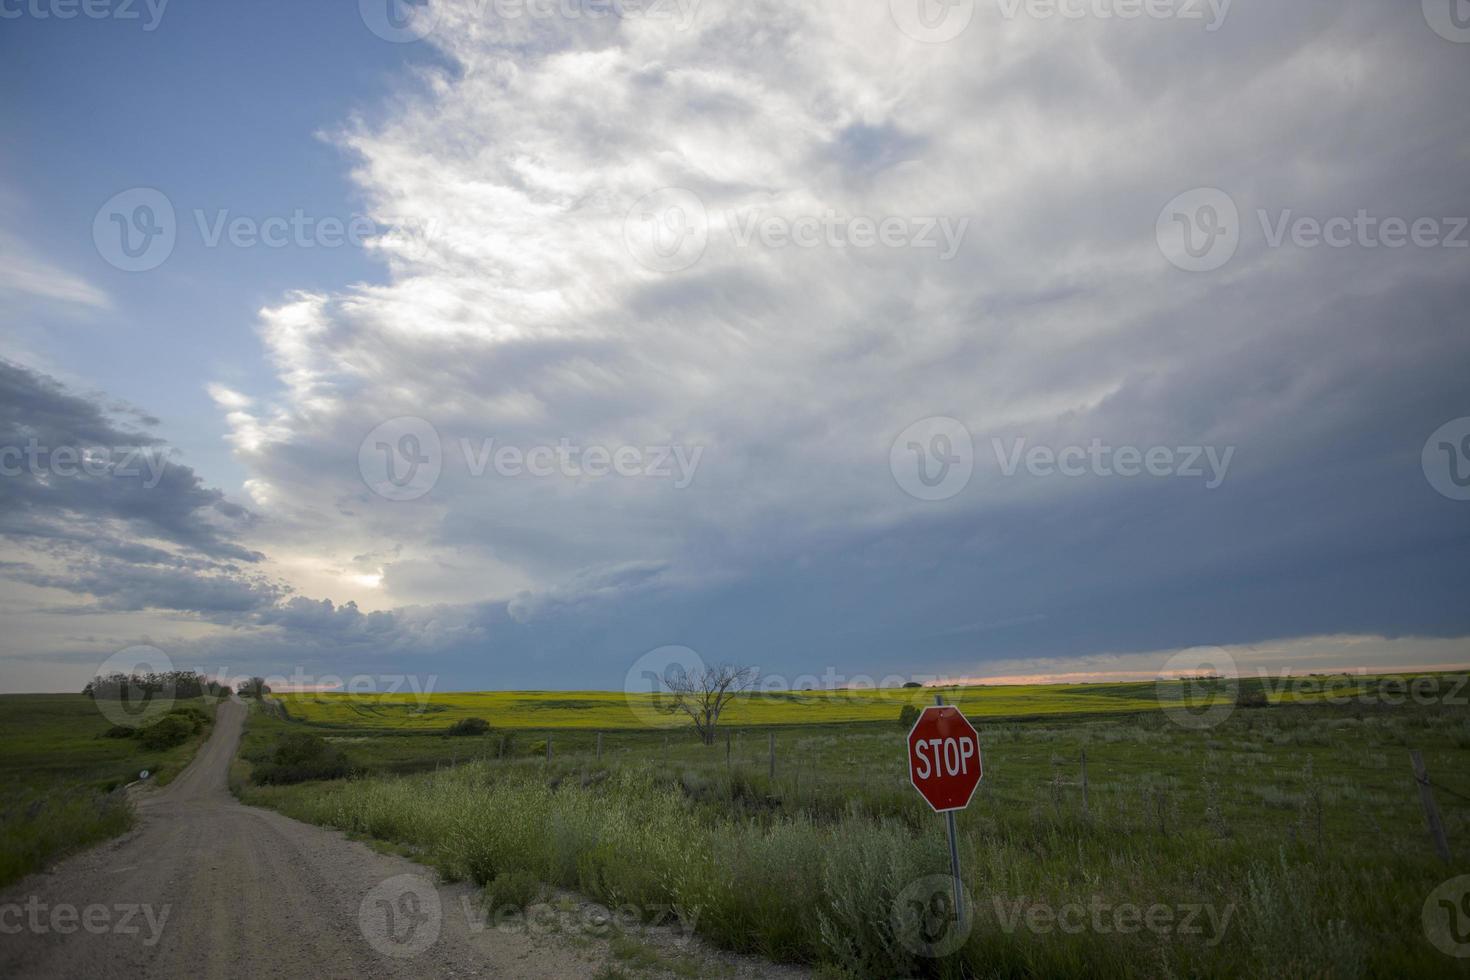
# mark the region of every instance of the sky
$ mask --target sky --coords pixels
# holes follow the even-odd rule
[[[1135,678],[1223,657],[1245,671],[1460,666],[1470,663],[1470,179],[1470,27],[1450,0],[1411,4],[1173,0],[817,0],[804,4],[702,0],[463,0],[316,4],[2,0],[0,229],[0,691],[71,690],[142,648],[204,673],[278,675],[312,687],[354,675],[408,675],[439,688],[616,688],[668,653],[757,666],[776,688],[888,678]]]

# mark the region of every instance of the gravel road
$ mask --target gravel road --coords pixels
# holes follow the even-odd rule
[[[220,704],[213,733],[188,769],[166,788],[138,794],[138,829],[23,880],[0,896],[0,978],[206,978],[589,977],[612,961],[604,931],[582,928],[589,905],[567,897],[537,915],[501,923],[484,919],[470,885],[438,883],[433,871],[401,857],[381,854],[340,834],[238,803],[227,789],[227,772],[240,739],[246,708],[235,700]],[[710,973],[738,976],[801,976],[800,971],[712,952],[666,928],[639,932],[645,945]],[[642,975],[663,973],[655,966]]]

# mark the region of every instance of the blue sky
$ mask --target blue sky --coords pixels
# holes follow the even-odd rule
[[[1245,670],[1446,665],[1470,661],[1467,590],[1470,310],[1470,105],[1470,44],[1428,10],[1312,1],[1285,7],[1162,4],[1159,18],[1059,17],[1036,5],[963,0],[919,18],[914,4],[674,2],[612,18],[577,0],[533,8],[459,0],[414,8],[423,39],[394,44],[375,4],[167,4],[157,22],[34,16],[0,18],[0,113],[0,449],[42,446],[39,459],[0,477],[0,689],[74,688],[116,652],[144,643],[206,671],[310,676],[409,671],[445,687],[615,687],[647,651],[680,643],[707,659],[754,663],[771,676],[1136,677],[1223,649]],[[58,474],[56,450],[138,446],[170,461],[161,473]],[[158,213],[162,194],[176,241],[150,268],[125,272],[109,232]],[[299,215],[310,230],[276,249],[248,234]],[[326,248],[321,221],[369,222],[358,242]],[[246,238],[208,243],[220,218],[244,219]]]
[[[382,275],[382,268],[357,248],[207,249],[196,234],[185,235],[166,265],[145,277],[111,268],[93,248],[89,229],[97,209],[112,194],[135,185],[159,187],[185,212],[200,209],[259,216],[291,213],[298,208],[322,215],[358,214],[363,203],[345,174],[349,160],[320,134],[338,129],[356,114],[372,116],[394,92],[414,84],[407,68],[435,56],[428,46],[388,44],[369,32],[351,4],[296,4],[268,0],[252,5],[170,3],[151,32],[145,6],[139,20],[24,18],[3,22],[0,82],[26,97],[5,100],[0,116],[8,137],[2,158],[6,225],[37,257],[82,276],[112,297],[112,309],[97,315],[38,305],[19,327],[28,354],[167,419],[169,438],[221,482],[244,479],[224,448],[204,385],[181,380],[230,378],[247,387],[271,384],[254,331],[255,313],[291,289],[329,289]],[[159,384],[160,371],[180,380]]]

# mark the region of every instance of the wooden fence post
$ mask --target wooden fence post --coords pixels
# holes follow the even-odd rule
[[[769,778],[774,781],[776,774],[776,744],[774,731],[769,731],[768,736],[769,766]]]
[[[1418,785],[1421,804],[1423,808],[1431,837],[1438,855],[1444,861],[1448,863],[1452,860],[1445,829],[1436,804],[1428,774],[1420,750],[1411,750],[1410,755],[1415,780]]]
[[[546,762],[550,764],[553,756],[552,741],[552,734],[548,732],[546,744]]]
[[[599,732],[598,731],[596,739],[596,761],[600,764],[602,754],[603,740],[603,733]]]

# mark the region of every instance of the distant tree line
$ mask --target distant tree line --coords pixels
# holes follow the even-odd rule
[[[241,682],[238,686],[238,691],[241,696],[260,699],[272,691],[263,678],[257,676]]]
[[[228,684],[209,679],[195,672],[179,671],[132,673],[126,674],[119,672],[94,677],[81,692],[94,700],[112,700],[124,702],[147,702],[159,694],[181,699],[202,697],[221,698],[229,696],[231,690]]]

